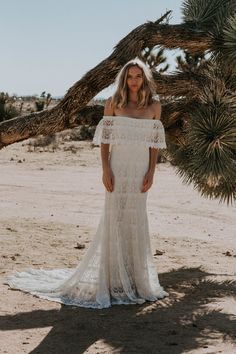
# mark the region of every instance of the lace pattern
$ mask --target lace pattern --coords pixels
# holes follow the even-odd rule
[[[152,256],[149,233],[148,219],[146,205],[147,193],[141,193],[140,188],[143,182],[143,178],[149,166],[149,149],[145,146],[165,147],[163,124],[159,120],[136,119],[125,117],[104,117],[98,124],[94,138],[94,142],[108,142],[113,144],[110,155],[110,164],[115,177],[114,189],[112,193],[105,190],[105,203],[96,233],[92,236],[89,248],[75,269],[29,269],[8,276],[5,282],[12,288],[18,289],[32,294],[41,298],[62,303],[67,305],[71,305],[101,309],[109,307],[114,304],[141,304],[146,301],[154,301],[169,295],[160,284],[156,267]],[[130,144],[128,149],[126,144]]]
[[[135,118],[115,116],[104,116],[99,122],[96,128],[93,139],[93,143],[100,146],[102,142],[103,143],[115,145],[120,144],[141,144],[147,147],[160,148],[166,148],[165,133],[163,124],[160,120],[146,119]]]

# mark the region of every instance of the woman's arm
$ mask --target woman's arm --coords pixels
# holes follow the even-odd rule
[[[149,167],[148,171],[154,175],[156,167],[158,155],[158,148],[149,148]]]
[[[150,146],[149,151],[149,167],[147,173],[146,173],[143,181],[143,185],[141,191],[141,192],[145,192],[150,188],[153,183],[153,179],[156,168],[158,155],[158,148],[151,148]],[[159,101],[157,101],[153,103],[153,107],[154,115],[155,119],[160,119],[161,115],[161,105]]]

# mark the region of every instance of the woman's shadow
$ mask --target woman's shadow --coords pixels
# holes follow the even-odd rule
[[[206,305],[226,296],[236,297],[236,281],[227,281],[221,282],[209,279],[213,274],[207,273],[199,268],[182,268],[159,275],[161,283],[171,296],[153,303],[147,302],[141,305],[115,305],[106,309],[88,309],[79,307],[62,305],[61,310],[39,310],[26,313],[22,313],[12,316],[1,316],[0,330],[20,330],[53,326],[53,328],[38,346],[29,353],[36,354],[82,354],[92,345],[99,340],[106,342],[110,350],[102,353],[147,354],[170,353],[176,354],[206,346],[210,338],[205,336],[206,330],[210,333],[221,333],[223,338],[231,342],[235,341],[236,320],[219,310],[208,310]],[[171,287],[166,286],[171,283]],[[95,351],[99,353],[99,348]]]

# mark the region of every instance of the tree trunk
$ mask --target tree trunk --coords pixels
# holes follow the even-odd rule
[[[159,24],[169,15],[168,11],[164,16],[155,22],[149,22],[139,26],[132,31],[123,39],[116,46],[113,53],[94,68],[87,73],[69,89],[67,93],[57,106],[49,110],[45,110],[40,112],[18,117],[1,123],[0,126],[0,149],[5,146],[41,134],[48,134],[77,126],[77,114],[94,96],[114,82],[117,73],[126,62],[140,55],[141,51],[147,46],[152,47],[160,44],[170,48],[175,48],[180,47],[196,53],[211,48],[212,44],[210,37],[201,32],[195,32],[186,25],[167,25]],[[169,77],[157,77],[157,89],[160,93],[170,95],[174,92],[181,93],[177,89],[173,90],[173,83]],[[189,81],[185,80],[175,84],[181,86],[183,93],[187,91],[189,87]]]

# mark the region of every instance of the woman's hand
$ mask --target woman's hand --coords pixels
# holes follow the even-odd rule
[[[143,180],[143,184],[141,190],[142,193],[147,192],[147,190],[149,190],[153,183],[154,172],[153,172],[149,170],[145,175]]]
[[[114,189],[114,175],[110,167],[107,167],[103,169],[103,173],[102,180],[104,185],[108,192],[112,192]]]

